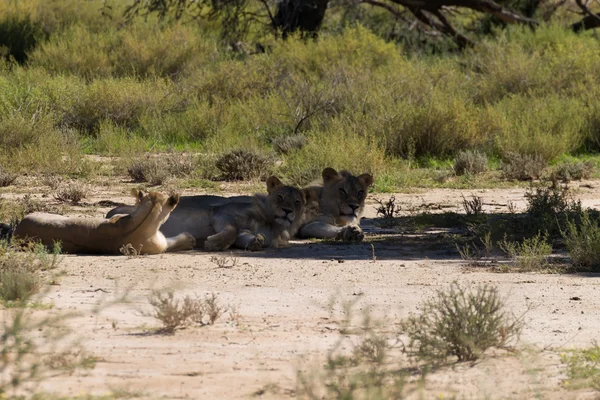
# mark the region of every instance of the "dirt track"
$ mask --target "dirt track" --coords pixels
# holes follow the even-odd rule
[[[366,243],[347,245],[322,242],[294,242],[290,248],[253,253],[234,252],[238,264],[230,268],[220,268],[211,258],[212,254],[197,251],[137,258],[82,256],[65,256],[62,266],[66,274],[45,301],[52,301],[56,306],[49,312],[80,311],[84,316],[70,322],[89,352],[100,359],[94,370],[51,379],[42,384],[41,389],[71,395],[126,390],[144,398],[248,398],[261,394],[260,398],[283,398],[295,395],[295,370],[313,365],[310,360],[320,360],[340,334],[337,319],[331,317],[325,306],[333,296],[347,301],[361,295],[357,310],[369,304],[376,315],[385,316],[391,325],[416,310],[418,304],[437,289],[457,280],[466,284],[493,283],[509,298],[508,304],[517,315],[529,309],[518,355],[487,358],[473,366],[464,364],[445,369],[428,376],[426,387],[415,397],[432,398],[457,394],[458,398],[596,398],[593,393],[568,391],[563,388],[565,377],[559,354],[564,348],[589,346],[600,331],[600,283],[596,275],[560,275],[517,273],[496,273],[466,268],[453,245],[439,240],[436,231],[418,235],[394,235],[376,226],[373,198],[366,208],[365,230],[368,234]],[[234,321],[226,314],[212,326],[177,331],[174,335],[148,335],[158,322],[141,311],[150,311],[147,300],[152,288],[176,288],[178,295],[217,293],[221,304],[237,306],[240,317]],[[461,195],[477,194],[483,197],[487,212],[505,211],[509,200],[524,208],[523,189],[477,191],[435,190],[420,194],[397,194],[396,198],[404,207],[422,210],[440,204],[445,211],[461,211]],[[131,303],[109,308],[96,317],[90,310],[101,298],[109,299],[126,288],[130,290]],[[600,182],[588,182],[577,191],[585,206],[600,207]],[[89,202],[109,199],[124,200],[125,188],[115,188],[113,192],[97,192]],[[109,208],[98,208],[93,212],[99,216]],[[374,195],[386,200],[390,195]]]

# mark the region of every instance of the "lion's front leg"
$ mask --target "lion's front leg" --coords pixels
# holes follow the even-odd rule
[[[336,238],[336,240],[340,240],[344,242],[362,242],[364,238],[364,234],[362,230],[359,226],[353,225],[350,225],[343,227]]]
[[[265,236],[259,233],[255,235],[249,231],[243,231],[239,233],[235,242],[235,247],[246,250],[251,251],[257,251],[262,249],[265,245]]]
[[[196,245],[196,241],[194,237],[188,232],[184,232],[174,237],[166,238],[167,244],[166,252],[173,252],[178,251],[189,250],[193,249]]]

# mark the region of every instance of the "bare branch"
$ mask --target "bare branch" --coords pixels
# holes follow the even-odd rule
[[[580,32],[582,30],[592,29],[600,26],[600,15],[593,13],[587,6],[587,2],[585,3],[581,0],[575,0],[577,5],[583,12],[586,16],[580,21],[572,25],[571,24],[571,29],[576,32]]]

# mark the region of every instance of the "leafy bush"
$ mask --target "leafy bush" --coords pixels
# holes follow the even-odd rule
[[[456,157],[454,161],[454,166],[453,168],[456,175],[473,175],[488,171],[488,163],[487,156],[483,153],[479,151],[475,150],[467,150],[465,151],[460,151]]]
[[[216,167],[222,172],[224,180],[238,180],[261,179],[266,179],[270,173],[273,167],[273,163],[272,159],[268,157],[253,151],[239,149],[221,155],[216,161]]]
[[[490,347],[505,348],[513,341],[518,339],[523,327],[523,321],[505,310],[505,304],[495,287],[486,285],[480,286],[475,289],[464,288],[455,281],[448,290],[438,290],[435,297],[424,302],[418,315],[412,315],[403,323],[403,329],[410,339],[410,352],[420,359],[430,361],[434,363],[445,363],[448,358],[452,357],[459,361],[473,361],[481,357]]]
[[[582,213],[582,209],[581,202],[572,200],[568,187],[552,186],[550,187],[539,187],[526,191],[525,196],[528,202],[527,209],[527,216],[526,225],[524,230],[535,235],[541,232],[548,233],[550,237],[555,237],[560,236],[561,228],[569,218],[578,218]]]
[[[188,154],[180,153],[170,153],[167,155],[149,155],[131,160],[127,168],[128,175],[136,182],[147,182],[153,185],[162,185],[170,176],[181,177],[190,175],[196,169],[196,157]]]
[[[43,40],[44,36],[41,24],[33,19],[27,12],[19,9],[15,7],[6,11],[1,14],[0,23],[0,56],[13,58],[19,63],[23,63],[27,60],[29,52],[37,45],[38,41]]]
[[[585,211],[580,214],[580,219],[579,223],[571,219],[567,221],[565,230],[563,233],[567,249],[571,258],[571,261],[576,270],[585,271],[600,272],[600,228],[599,226],[600,218],[591,216],[589,211]]]
[[[517,153],[507,153],[504,157],[502,165],[502,169],[505,179],[524,181],[538,179],[540,178],[542,173],[547,166],[547,162],[540,156],[536,154],[533,155]]]

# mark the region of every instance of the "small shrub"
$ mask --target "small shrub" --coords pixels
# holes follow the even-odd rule
[[[540,233],[531,238],[525,238],[522,243],[515,242],[511,242],[505,239],[499,243],[500,249],[507,253],[510,258],[514,261],[518,269],[522,271],[539,271],[548,268],[549,264],[548,258],[552,253],[552,245],[548,241],[547,236]]]
[[[292,135],[287,135],[279,136],[273,139],[272,142],[274,150],[279,154],[288,154],[294,151],[302,149],[306,144],[306,139],[303,135],[297,134]]]
[[[58,188],[57,192],[54,196],[56,200],[74,205],[78,204],[82,200],[87,197],[88,192],[88,188],[84,184],[77,182],[73,183],[70,183],[64,186]]]
[[[523,181],[539,179],[547,164],[545,160],[541,156],[534,154],[535,155],[515,153],[507,153],[502,164],[502,169],[505,179]]]
[[[134,182],[147,182],[153,185],[161,185],[166,181],[169,175],[166,163],[155,157],[147,157],[133,160],[127,170],[128,174]]]
[[[17,176],[18,175],[4,170],[0,167],[0,187],[6,187],[10,185],[16,180]]]
[[[149,300],[150,304],[154,307],[154,312],[150,315],[159,320],[163,324],[163,328],[159,331],[162,333],[173,333],[176,329],[186,327],[194,324],[201,325],[213,324],[222,315],[222,308],[218,304],[216,295],[214,294],[204,299],[186,296],[182,301],[175,299],[173,291],[162,293],[158,291],[154,291]]]
[[[180,153],[171,153],[167,155],[153,156],[149,155],[145,157],[138,158],[133,160],[127,169],[128,175],[132,178],[134,182],[147,182],[153,185],[162,185],[170,176],[182,177],[190,175],[196,168],[196,158],[192,155]]]
[[[505,348],[514,340],[518,339],[523,327],[522,320],[505,311],[505,304],[495,287],[486,285],[480,286],[473,290],[465,288],[455,281],[447,291],[439,289],[435,297],[424,302],[418,315],[410,316],[403,324],[404,331],[410,338],[410,353],[419,359],[433,362],[435,364],[446,362],[448,358],[454,357],[459,361],[471,361],[479,359],[490,347]]]
[[[592,171],[593,165],[591,162],[566,162],[556,166],[551,173],[551,181],[561,181],[567,183],[573,180],[577,180],[588,179],[590,176]]]
[[[574,221],[568,220],[566,224],[566,229],[563,233],[565,243],[573,265],[577,270],[584,271],[600,272],[600,235],[599,218],[595,218],[590,215],[589,211],[585,211],[580,214],[580,223],[578,224]]]
[[[528,202],[527,211],[527,217],[525,231],[535,234],[539,232],[547,232],[552,237],[560,236],[560,227],[564,225],[569,217],[575,218],[582,213],[581,202],[572,200],[570,196],[569,189],[565,186],[553,186],[547,187],[538,187],[533,190],[529,190],[524,194]]]
[[[387,219],[392,219],[397,216],[400,212],[401,208],[396,202],[395,196],[391,196],[387,202],[384,202],[378,199],[374,200],[380,205],[376,208],[377,216]]]
[[[265,179],[269,174],[273,166],[273,161],[268,157],[253,151],[239,149],[224,154],[216,160],[216,167],[222,172],[224,179],[229,181],[236,180]]]
[[[469,200],[463,196],[463,207],[467,216],[473,215],[477,216],[483,213],[483,201],[481,197],[472,194],[472,200]]]
[[[456,157],[454,161],[454,166],[453,168],[456,175],[473,175],[485,172],[488,170],[488,161],[487,156],[483,153],[476,150],[473,151],[469,150],[464,151],[460,151]]]

